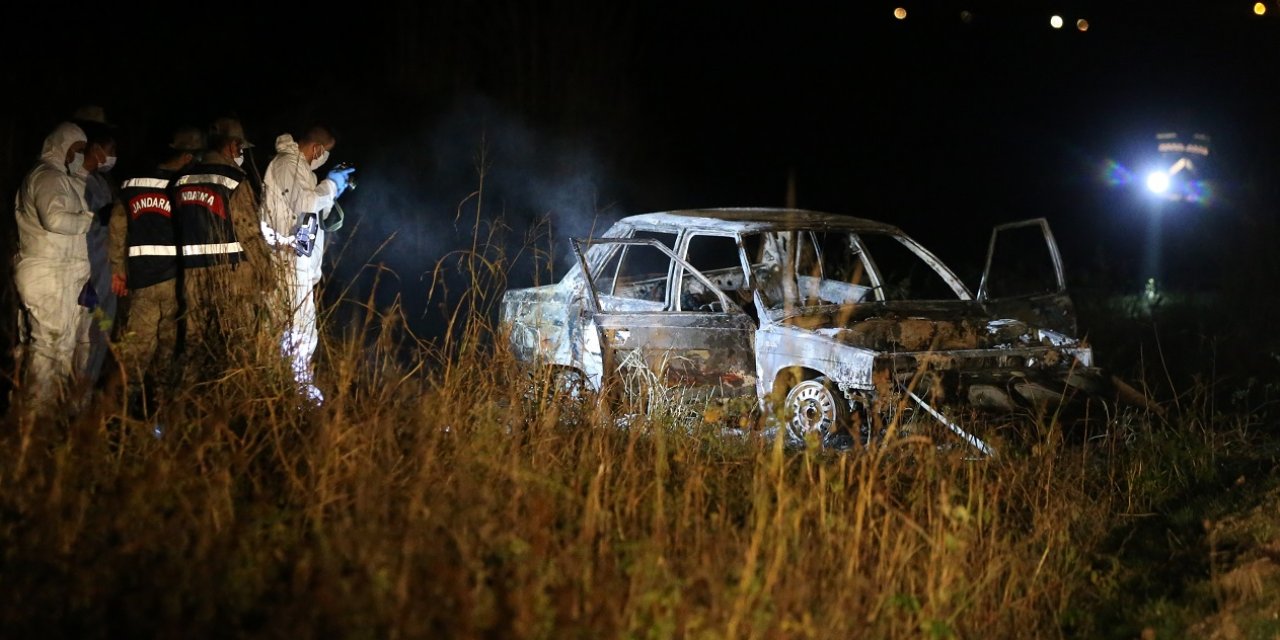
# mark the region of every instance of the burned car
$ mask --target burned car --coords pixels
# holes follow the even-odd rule
[[[501,324],[518,359],[594,390],[638,394],[636,379],[679,388],[697,402],[748,405],[777,421],[782,433],[796,440],[815,432],[826,441],[839,434],[864,442],[882,432],[885,421],[904,407],[928,413],[961,439],[987,454],[991,448],[939,410],[955,403],[997,409],[1056,402],[1078,390],[1094,391],[1103,381],[1089,347],[1076,337],[1075,313],[1065,287],[1062,262],[1047,222],[1043,218],[1001,225],[993,231],[984,274],[975,294],[932,253],[893,225],[841,215],[790,209],[730,208],[651,213],[624,217],[599,238],[573,240],[578,261],[557,284],[507,291],[502,301]],[[996,273],[1004,262],[1021,266],[1016,277]]]

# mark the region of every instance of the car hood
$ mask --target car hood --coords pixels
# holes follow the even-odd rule
[[[1045,330],[1016,319],[992,317],[979,303],[970,301],[914,302],[866,303],[802,311],[783,320],[784,324],[811,331],[848,345],[878,351],[914,351],[953,350],[1073,345],[1076,339],[1056,332]]]

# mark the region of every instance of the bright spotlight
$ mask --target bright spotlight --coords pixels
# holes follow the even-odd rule
[[[907,17],[907,10],[903,7],[897,7],[894,11],[894,15],[896,19],[902,20]]]
[[[1063,26],[1064,22],[1061,16],[1053,15],[1050,20],[1050,24],[1053,29],[1059,29]]]
[[[1261,16],[1265,14],[1267,10],[1266,5],[1262,2],[1256,2],[1253,8],[1255,15]]]
[[[1152,192],[1158,194],[1163,194],[1170,188],[1170,176],[1166,173],[1162,171],[1153,171],[1148,176],[1146,182],[1147,188]]]

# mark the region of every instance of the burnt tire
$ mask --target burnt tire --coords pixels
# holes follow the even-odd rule
[[[839,388],[823,376],[803,380],[791,387],[783,401],[781,416],[782,420],[781,431],[789,443],[802,444],[810,434],[816,434],[823,446],[830,448],[849,448],[854,442],[848,431],[850,420],[850,411],[848,403]]]

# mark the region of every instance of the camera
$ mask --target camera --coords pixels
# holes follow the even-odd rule
[[[357,182],[353,171],[347,178],[347,186],[348,190],[355,190],[357,186]],[[344,161],[334,166],[332,170],[340,170],[350,168],[354,169],[354,164],[348,161]]]

